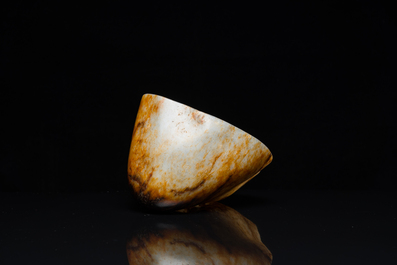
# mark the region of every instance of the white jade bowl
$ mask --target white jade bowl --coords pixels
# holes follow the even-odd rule
[[[176,210],[190,207],[204,203],[217,201],[229,196],[255,176],[272,161],[272,154],[264,144],[252,136],[232,125],[215,117],[161,96],[150,94],[146,94],[142,97],[135,123],[130,150],[128,164],[128,172],[129,182],[138,200],[147,207],[162,210]]]

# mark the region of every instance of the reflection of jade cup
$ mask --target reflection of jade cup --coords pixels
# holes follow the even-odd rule
[[[198,204],[220,200],[231,195],[243,185],[255,176],[272,161],[272,155],[267,147],[257,139],[232,125],[215,117],[179,103],[157,95],[145,94],[142,98],[136,119],[131,145],[128,164],[129,181],[138,200],[147,207],[162,210],[175,210],[192,207]]]
[[[143,227],[133,235],[131,239],[127,244],[127,253],[129,265],[142,264],[240,264],[270,265],[272,261],[272,254],[262,242],[256,225],[235,210],[220,203],[213,203],[213,204],[195,208],[187,214],[164,215],[148,216]]]

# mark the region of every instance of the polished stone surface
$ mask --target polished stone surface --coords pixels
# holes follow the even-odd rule
[[[138,199],[147,207],[160,210],[176,210],[191,207],[203,203],[218,201],[229,196],[254,177],[272,161],[272,155],[267,147],[256,138],[230,124],[215,117],[161,96],[149,94],[145,94],[142,98],[135,122],[128,163],[128,173],[129,181]]]
[[[198,225],[196,230],[187,224],[190,217],[195,215],[176,213],[148,213],[131,203],[131,194],[115,191],[107,193],[46,194],[20,193],[0,193],[0,264],[128,264],[128,244],[141,235],[150,235],[154,231],[167,231],[167,235],[187,238],[196,235],[197,231],[210,231],[204,222],[197,223],[194,219],[190,221]],[[263,242],[273,255],[273,264],[325,264],[397,264],[397,224],[396,197],[393,192],[359,191],[266,191],[247,189],[242,189],[221,202],[255,224]],[[222,249],[222,241],[214,241],[204,232],[203,241],[214,242],[214,248]],[[230,251],[237,255],[236,249]]]

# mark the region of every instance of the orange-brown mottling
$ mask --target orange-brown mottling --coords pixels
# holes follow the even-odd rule
[[[166,99],[158,96],[146,94],[142,98],[135,123],[131,144],[128,165],[129,182],[139,200],[149,206],[167,209],[176,209],[184,207],[189,207],[206,202],[216,201],[230,195],[252,178],[271,162],[272,156],[269,150],[262,144],[254,138],[231,125],[220,123],[220,132],[212,136],[208,136],[208,127],[214,117],[207,118],[205,114],[185,106],[174,114],[176,121],[172,120],[173,126],[170,130],[175,130],[175,134],[181,134],[173,138],[158,130],[165,128],[157,126],[168,107],[163,107]],[[181,143],[177,142],[194,130],[203,130],[198,135],[210,142],[201,142],[195,143],[202,148],[195,151],[197,152],[205,151],[200,159],[199,153],[175,153],[175,146]],[[212,138],[207,137],[217,137],[219,149],[211,144]],[[178,174],[164,167],[168,163],[170,168],[176,166]],[[183,121],[184,115],[192,118]],[[195,172],[192,176],[187,172]],[[193,164],[193,160],[199,160]],[[232,138],[237,137],[238,141]],[[178,117],[181,121],[177,122]]]
[[[204,115],[201,114],[197,111],[196,111],[192,113],[192,116],[195,121],[199,124],[203,124],[205,122],[204,119]]]

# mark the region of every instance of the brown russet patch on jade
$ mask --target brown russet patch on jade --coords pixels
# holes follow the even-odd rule
[[[194,111],[193,113],[192,111],[192,116],[195,121],[199,124],[203,124],[205,122],[204,117],[204,115],[199,113],[198,111]]]
[[[128,165],[129,182],[138,199],[144,203],[155,207],[176,210],[182,207],[191,207],[198,204],[219,200],[230,195],[256,175],[271,162],[272,156],[268,148],[255,138],[241,130],[219,119],[184,105],[160,96],[146,94],[142,98],[135,123],[129,156]]]

